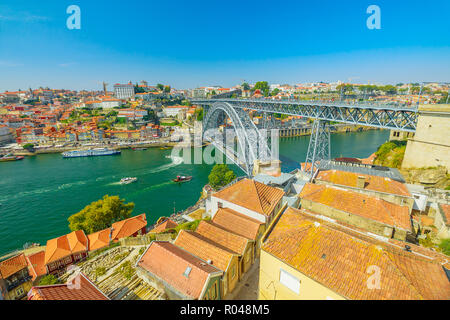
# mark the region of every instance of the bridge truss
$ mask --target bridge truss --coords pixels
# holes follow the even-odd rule
[[[366,103],[350,104],[342,102],[327,102],[292,100],[285,100],[279,101],[263,99],[192,99],[192,103],[203,106],[207,109],[204,124],[204,129],[212,129],[217,127],[218,114],[214,116],[219,110],[229,116],[237,132],[251,129],[249,134],[237,133],[237,139],[246,143],[239,142],[244,149],[243,158],[245,165],[239,165],[248,175],[252,174],[253,161],[257,159],[261,160],[269,157],[262,157],[261,151],[254,148],[262,148],[264,155],[270,155],[270,151],[267,146],[267,139],[265,144],[260,142],[262,138],[261,134],[251,132],[258,130],[245,110],[254,110],[263,113],[263,128],[270,128],[274,124],[266,123],[268,114],[277,113],[315,119],[313,126],[304,169],[311,174],[320,160],[330,158],[329,128],[326,124],[327,121],[382,128],[400,131],[415,132],[418,116],[417,107],[409,107],[392,104],[382,104]],[[215,139],[209,139],[214,143]]]

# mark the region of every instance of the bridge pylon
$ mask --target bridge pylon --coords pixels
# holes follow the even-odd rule
[[[313,123],[310,140],[309,144],[306,158],[305,163],[302,169],[305,173],[309,174],[311,178],[317,168],[318,164],[321,160],[330,160],[331,151],[330,148],[330,133],[328,125],[326,125],[325,121],[316,119]]]

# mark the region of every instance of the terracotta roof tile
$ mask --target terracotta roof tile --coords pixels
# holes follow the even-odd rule
[[[334,184],[352,187],[357,188],[357,180],[359,176],[364,177],[365,179],[365,189],[375,191],[399,195],[402,196],[411,196],[405,184],[388,178],[378,176],[361,174],[350,172],[338,170],[327,170],[323,171],[320,171],[315,179],[330,182]]]
[[[138,263],[139,266],[161,279],[182,294],[192,299],[199,299],[205,285],[208,280],[208,276],[214,274],[221,275],[222,271],[209,264],[185,250],[169,242],[153,241]],[[183,275],[188,267],[192,269],[187,276]]]
[[[79,231],[74,231],[66,235],[56,238],[47,241],[46,249],[45,254],[45,264],[58,260],[67,256],[73,254],[80,252],[87,251],[87,238],[82,230],[77,230]]]
[[[254,219],[250,218],[231,209],[227,208],[220,208],[213,217],[212,222],[227,230],[251,240],[256,240],[258,232],[260,227],[263,223]]]
[[[143,228],[147,226],[147,222],[145,212],[143,214],[123,220],[116,222],[112,224],[113,230],[112,236],[113,240],[119,240],[119,239],[131,236]]]
[[[240,255],[244,254],[249,240],[232,232],[228,231],[217,225],[212,222],[203,220],[199,224],[195,232],[214,242],[220,244],[226,248]]]
[[[391,203],[384,200],[356,192],[332,186],[307,183],[300,194],[300,198],[305,199],[356,215],[374,220],[389,225],[404,229],[410,231],[412,230],[408,206],[402,206]]]
[[[89,245],[89,251],[91,251],[103,248],[109,246],[111,228],[107,228],[107,229],[102,230],[88,235]]]
[[[45,265],[45,250],[43,250],[36,253],[26,256],[28,266],[33,280],[42,275],[45,275],[47,272]]]
[[[72,287],[67,284],[63,284],[43,286],[38,286],[32,287],[28,295],[28,300],[109,300],[109,298],[102,293],[83,273],[80,273],[78,276],[80,288],[75,288],[77,280],[73,280]]]
[[[171,219],[166,219],[150,231],[148,232],[155,233],[160,233],[170,229],[174,228],[179,225]]]
[[[450,283],[441,264],[436,261],[412,252],[408,252],[389,243],[380,241],[347,228],[311,217],[296,209],[288,208],[281,216],[262,245],[262,249],[276,257],[310,278],[327,287],[343,297],[350,299],[437,299],[450,300]],[[368,271],[369,266],[376,266],[381,270],[380,289],[368,289],[367,282],[374,271]]]
[[[450,205],[446,204],[439,204],[439,205],[441,209],[444,214],[444,218],[447,220],[445,221],[447,225],[450,225]]]
[[[0,262],[0,278],[4,278],[5,279],[17,272],[25,268],[27,268],[27,262],[24,254],[20,254],[6,260]]]
[[[280,189],[263,184],[250,179],[243,179],[220,191],[213,194],[213,196],[233,203],[243,207],[265,215],[269,215],[284,195],[284,191]]]
[[[176,239],[174,244],[182,248],[200,258],[206,261],[211,261],[211,264],[221,270],[226,272],[232,258],[235,253],[226,248],[219,244],[215,243],[199,234],[191,231],[181,230]]]

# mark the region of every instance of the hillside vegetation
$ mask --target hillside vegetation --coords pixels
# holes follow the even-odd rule
[[[403,160],[406,148],[406,141],[390,141],[381,145],[375,153],[376,157],[373,164],[389,167],[396,168],[400,168]]]

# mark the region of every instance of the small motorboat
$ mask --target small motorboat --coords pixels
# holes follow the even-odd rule
[[[120,180],[120,184],[129,184],[134,182],[138,180],[137,179],[136,177],[125,177],[127,178],[123,178]]]
[[[192,176],[178,176],[174,179],[171,180],[174,182],[187,182],[191,180],[192,178]]]
[[[24,157],[22,156],[15,156],[11,154],[8,154],[0,157],[0,161],[15,161],[24,159]]]
[[[147,148],[139,147],[133,147],[132,150],[135,151],[147,150]]]

